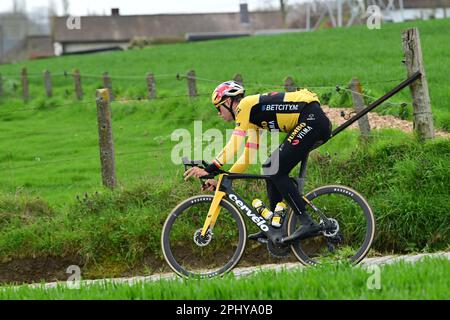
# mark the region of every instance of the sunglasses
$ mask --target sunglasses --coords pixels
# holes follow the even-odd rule
[[[223,105],[225,105],[225,102],[228,100],[225,100],[216,105],[215,106],[218,111],[221,112],[221,108],[219,108]]]

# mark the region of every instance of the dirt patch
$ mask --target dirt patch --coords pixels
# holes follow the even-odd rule
[[[271,255],[268,251],[267,246],[254,242],[249,241],[247,244],[246,249],[241,260],[237,266],[240,267],[246,267],[264,264],[284,263],[289,262],[296,262],[298,261],[290,251],[288,256],[282,258],[278,258]]]
[[[50,282],[60,280],[67,280],[71,274],[66,273],[68,267],[72,265],[77,265],[82,267],[82,260],[78,257],[39,257],[35,258],[26,258],[13,260],[8,262],[0,263],[0,283],[29,283],[45,281],[46,282]]]
[[[14,284],[48,282],[64,281],[68,279],[71,274],[65,272],[70,265],[77,265],[81,268],[82,279],[94,279],[118,277],[128,277],[149,275],[168,272],[172,272],[165,261],[152,255],[148,255],[140,261],[132,265],[128,265],[122,262],[105,262],[94,265],[84,266],[81,257],[44,257],[17,259],[9,262],[0,263],[0,284]],[[263,264],[268,264],[292,262],[297,261],[292,254],[285,258],[277,258],[270,255],[267,250],[266,246],[256,243],[248,243],[242,258],[237,266],[242,267],[256,266]]]
[[[409,121],[400,119],[394,116],[390,115],[380,115],[376,113],[370,112],[368,114],[370,128],[374,130],[379,129],[389,128],[393,128],[412,133],[413,131],[413,123]],[[330,108],[324,105],[322,108],[332,123],[336,125],[340,125],[347,121],[341,116],[341,112],[345,112],[346,116],[351,113],[353,109],[347,108]],[[435,130],[436,137],[450,138],[450,132]],[[357,122],[356,122],[349,127],[357,130],[359,128]],[[350,115],[353,116],[354,114]]]

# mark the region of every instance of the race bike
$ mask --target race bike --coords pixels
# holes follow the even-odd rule
[[[214,195],[199,195],[191,197],[178,204],[168,216],[162,229],[161,240],[162,251],[166,261],[174,272],[183,277],[212,277],[224,274],[232,270],[240,260],[247,245],[247,231],[245,219],[253,224],[267,236],[265,242],[270,253],[277,257],[285,257],[292,253],[303,265],[314,265],[323,261],[338,261],[347,260],[354,264],[359,263],[368,253],[374,238],[375,228],[375,221],[372,209],[365,198],[352,188],[340,185],[325,185],[303,194],[303,190],[308,157],[301,163],[299,178],[293,178],[312,218],[320,225],[320,230],[304,239],[299,231],[301,227],[298,217],[289,206],[280,227],[274,227],[260,215],[257,210],[232,189],[232,181],[239,179],[259,179],[268,180],[272,179],[270,175],[263,175],[232,173],[222,170],[218,170],[218,183]],[[204,168],[209,165],[204,161],[193,161],[183,158],[185,169],[195,166]],[[204,180],[215,177],[211,174],[200,178]]]

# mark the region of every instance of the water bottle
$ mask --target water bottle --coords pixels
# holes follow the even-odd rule
[[[281,227],[282,224],[286,213],[286,209],[287,207],[285,203],[281,202],[277,203],[274,214],[272,220],[271,224],[272,226],[277,228]]]
[[[266,220],[268,220],[272,218],[273,216],[273,212],[265,206],[265,204],[259,199],[255,199],[252,201],[252,205],[262,217]]]

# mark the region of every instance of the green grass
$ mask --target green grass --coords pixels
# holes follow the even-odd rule
[[[62,207],[54,206],[41,199],[24,195],[8,195],[0,197],[0,259],[7,260],[28,257],[55,256],[60,257],[77,255],[83,260],[88,277],[117,276],[131,268],[137,267],[143,270],[146,256],[153,262],[162,262],[159,240],[163,223],[169,212],[180,202],[190,196],[200,193],[197,180],[182,184],[181,171],[174,170],[178,176],[170,179],[143,179],[128,186],[112,192],[100,189],[99,194],[91,193]],[[365,195],[374,210],[376,221],[376,233],[373,249],[380,252],[409,252],[443,250],[449,249],[450,237],[450,205],[448,201],[450,173],[447,169],[450,165],[450,140],[438,140],[420,144],[405,135],[398,134],[398,140],[384,141],[375,141],[367,147],[356,150],[349,156],[336,155],[332,148],[313,154],[307,184],[307,190],[325,184],[336,183],[350,185]],[[257,197],[266,201],[265,187],[262,182],[236,184],[236,191],[249,201]],[[247,222],[250,233],[255,231],[254,226]],[[118,267],[105,270],[105,265]],[[256,164],[253,169],[258,170]]]
[[[450,19],[400,24],[385,24],[380,31],[371,31],[364,27],[275,36],[262,36],[221,41],[157,46],[141,50],[54,58],[0,66],[0,71],[6,78],[4,85],[5,97],[0,98],[0,261],[29,257],[78,255],[89,266],[121,265],[124,269],[140,263],[145,255],[160,262],[159,237],[163,221],[173,207],[188,196],[200,193],[198,181],[182,183],[182,166],[171,161],[171,151],[177,142],[170,139],[175,129],[187,129],[190,133],[194,132],[193,120],[202,121],[203,132],[214,127],[222,132],[233,127],[219,119],[210,105],[209,94],[218,82],[198,81],[199,92],[207,94],[191,100],[184,97],[162,99],[149,102],[113,103],[112,107],[118,188],[114,193],[102,188],[101,179],[94,91],[101,86],[101,80],[83,77],[85,96],[83,103],[74,101],[71,78],[60,76],[54,78],[55,98],[45,99],[41,77],[30,78],[31,101],[27,104],[19,100],[20,88],[14,94],[13,83],[20,84],[18,76],[21,66],[27,66],[30,74],[40,73],[47,68],[56,74],[77,67],[84,74],[99,75],[107,69],[112,76],[142,74],[143,79],[112,79],[116,97],[132,97],[145,96],[144,74],[150,70],[157,75],[183,73],[193,67],[201,78],[225,80],[240,71],[250,94],[273,89],[264,84],[281,84],[285,75],[293,75],[298,84],[313,86],[345,84],[355,75],[363,82],[377,82],[364,86],[367,93],[379,97],[396,83],[380,83],[387,79],[404,78],[400,33],[406,27],[419,26],[435,119],[438,126],[449,129],[450,120],[448,106],[447,40],[450,30]],[[396,130],[373,131],[375,140],[366,148],[358,143],[358,133],[353,130],[346,130],[313,153],[306,189],[330,183],[341,183],[353,187],[366,196],[375,210],[377,231],[374,248],[380,251],[426,251],[447,248],[449,243],[450,207],[448,200],[449,193],[450,141],[439,139],[419,145],[412,136]],[[157,77],[158,97],[186,94],[186,81]],[[336,106],[349,106],[348,95],[335,93],[329,88],[317,88],[323,102]],[[265,200],[263,184],[251,184],[240,189],[248,200],[259,197]],[[379,112],[400,113],[411,119],[412,108],[400,109],[384,105]],[[410,93],[405,90],[392,101],[410,101]],[[261,168],[255,164],[249,171],[257,174]],[[75,200],[77,195],[83,199],[87,192],[88,200]],[[106,270],[107,275],[117,275],[114,270]],[[198,147],[201,143],[192,140],[192,145]]]
[[[158,95],[162,97],[187,93],[185,80],[176,82],[175,73],[185,74],[189,69],[195,69],[198,77],[217,81],[198,81],[199,92],[209,94],[218,81],[227,80],[238,72],[242,74],[250,94],[274,89],[266,85],[280,85],[287,75],[293,76],[297,84],[306,87],[345,85],[356,75],[364,83],[376,82],[363,86],[367,94],[379,97],[397,83],[378,83],[381,81],[404,78],[406,74],[405,67],[401,62],[403,58],[401,39],[401,31],[410,27],[419,27],[428,81],[436,125],[450,129],[450,113],[447,107],[448,95],[447,87],[448,77],[447,40],[450,34],[450,19],[429,21],[419,21],[397,24],[383,24],[382,30],[370,30],[363,26],[349,28],[321,30],[316,32],[270,36],[261,36],[228,40],[162,45],[140,50],[89,55],[61,57],[0,66],[0,73],[6,74],[5,92],[11,97],[20,95],[20,68],[26,65],[30,74],[41,74],[44,69],[49,69],[56,75],[54,79],[55,95],[64,99],[68,89],[68,99],[73,99],[74,93],[71,76],[63,77],[64,71],[71,72],[74,67],[80,69],[81,74],[100,76],[106,70],[111,76],[142,75],[142,79],[126,78],[113,79],[113,86],[117,96],[128,97],[146,96],[145,74],[151,70],[156,76]],[[337,106],[350,105],[349,94],[341,95],[333,92],[332,88],[317,88],[322,97],[322,102]],[[30,78],[31,96],[38,102],[45,101],[42,76]],[[93,99],[95,89],[102,86],[101,78],[84,77],[82,81],[84,88],[85,99]],[[385,106],[381,110],[388,113],[401,114],[411,119],[412,109]],[[409,90],[405,90],[391,100],[398,102],[411,102]],[[18,86],[17,92],[13,91],[13,83]],[[15,105],[22,104],[14,100]]]
[[[62,205],[72,200],[77,193],[96,190],[101,185],[95,104],[93,102],[95,89],[101,87],[101,81],[90,78],[82,79],[85,86],[85,102],[74,102],[71,78],[55,77],[55,98],[45,99],[41,77],[30,78],[32,101],[26,105],[17,98],[21,87],[13,98],[12,84],[20,82],[11,76],[18,75],[22,66],[27,66],[30,74],[40,73],[47,68],[58,74],[76,67],[86,74],[100,74],[107,69],[112,76],[128,74],[144,75],[150,69],[156,74],[174,74],[195,68],[199,77],[222,80],[228,79],[236,72],[242,73],[250,94],[273,89],[263,84],[280,84],[285,75],[292,74],[301,85],[332,85],[346,83],[356,74],[363,81],[380,81],[405,77],[405,70],[401,63],[402,56],[400,31],[408,27],[418,26],[421,32],[436,125],[447,128],[450,123],[450,114],[447,107],[448,96],[448,74],[445,67],[446,41],[450,31],[450,19],[402,24],[385,24],[379,32],[360,27],[275,36],[262,36],[221,41],[156,46],[142,50],[53,58],[0,66],[0,73],[6,75],[5,89],[7,96],[0,99],[0,192],[17,193],[25,192],[45,198],[53,204]],[[209,96],[216,82],[198,81],[199,92],[208,94],[190,102],[187,98],[165,99],[147,103],[113,104],[113,130],[117,161],[117,173],[120,185],[127,186],[141,176],[169,178],[174,176],[175,167],[168,161],[174,142],[170,141],[170,135],[176,128],[186,128],[192,132],[192,120],[203,120],[203,130],[210,128],[232,128],[220,122],[210,107]],[[132,79],[117,79],[113,85],[117,97],[130,97],[145,96],[145,81]],[[174,77],[157,79],[158,95],[164,97],[186,93],[186,81],[176,81]],[[322,102],[341,107],[350,104],[347,94],[332,93],[329,89],[320,89]],[[366,88],[371,95],[379,96],[392,87],[395,83],[375,83]],[[410,119],[413,108],[401,109],[384,105],[379,111],[401,113]],[[410,101],[409,91],[405,90],[392,101]],[[339,150],[352,148],[333,142],[334,148]],[[72,91],[66,99],[63,93],[67,89]],[[227,58],[230,52],[234,52],[233,59]]]
[[[162,280],[154,282],[140,283],[132,285],[107,283],[91,285],[81,285],[79,289],[69,289],[63,284],[51,289],[32,288],[24,286],[14,289],[4,287],[0,289],[0,299],[88,299],[173,300],[171,299],[212,300],[218,299],[227,300],[255,299],[266,300],[307,300],[311,299],[330,300],[354,299],[373,300],[397,299],[404,300],[425,300],[448,299],[450,263],[447,259],[423,259],[415,264],[402,262],[383,266],[378,269],[363,269],[345,264],[337,265],[325,265],[304,270],[273,272],[275,271],[265,271],[241,278],[236,278],[232,275],[206,280]]]

